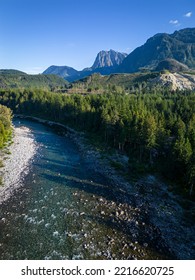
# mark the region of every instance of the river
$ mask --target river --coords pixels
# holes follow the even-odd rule
[[[67,137],[56,134],[51,128],[35,122],[24,120],[14,120],[15,127],[25,126],[31,131],[37,150],[28,173],[23,181],[22,186],[6,201],[0,206],[0,259],[40,259],[44,260],[65,259],[163,259],[171,259],[175,257],[166,243],[158,229],[150,223],[146,208],[140,209],[136,204],[136,200],[130,195],[119,189],[106,178],[91,168],[90,163],[83,158],[75,144]]]

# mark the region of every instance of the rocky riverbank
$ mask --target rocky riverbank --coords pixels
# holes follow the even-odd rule
[[[133,184],[127,181],[116,169],[112,167],[111,162],[114,160],[127,169],[127,160],[124,156],[117,153],[110,155],[104,155],[103,158],[101,153],[94,149],[94,147],[86,143],[86,139],[82,133],[81,134],[75,133],[68,133],[71,138],[77,145],[82,155],[88,162],[92,169],[108,178],[113,185],[120,191],[123,201],[134,203],[134,205],[140,212],[140,220],[144,221],[141,227],[139,223],[137,225],[137,229],[145,235],[146,239],[149,237],[150,241],[146,240],[146,243],[154,244],[160,241],[161,247],[165,252],[167,249],[167,254],[177,259],[193,259],[195,256],[195,225],[193,222],[195,215],[195,203],[189,199],[185,199],[171,191],[173,186],[164,183],[154,176],[150,175],[140,179],[135,183]],[[123,212],[123,209],[119,209],[118,213]]]
[[[28,174],[30,168],[31,162],[36,152],[36,145],[35,141],[31,132],[28,128],[24,127],[14,127],[13,143],[6,152],[2,152],[3,162],[3,166],[0,170],[0,173],[2,177],[2,184],[0,187],[0,204],[9,198],[17,188],[21,187],[26,174]]]
[[[135,241],[140,243],[145,240],[144,246],[158,246],[157,250],[166,252],[169,257],[181,259],[193,259],[195,255],[195,226],[193,222],[193,214],[191,210],[194,208],[194,202],[187,200],[183,200],[180,196],[176,195],[170,191],[170,186],[161,182],[153,176],[149,176],[141,179],[135,184],[131,184],[122,176],[119,173],[110,163],[114,160],[127,167],[127,158],[117,153],[111,155],[103,154],[88,142],[84,134],[76,131],[66,126],[56,123],[36,118],[28,117],[28,118],[50,126],[60,130],[73,140],[79,149],[81,155],[87,163],[88,168],[105,176],[113,187],[112,193],[116,196],[118,207],[112,211],[116,211],[116,221],[121,223],[121,227],[124,227],[124,232],[128,231],[135,237]],[[139,212],[134,224],[128,222],[128,218],[125,214],[129,205],[133,205],[134,209]],[[101,200],[101,213],[104,212],[103,208],[109,206],[107,200]],[[30,136],[31,142],[30,146],[35,148],[33,140],[30,135],[30,131],[26,132],[26,137]],[[24,166],[29,166],[29,158]],[[20,154],[19,149],[15,155]]]
[[[95,147],[87,143],[85,135],[83,132],[79,132],[73,129],[68,126],[55,122],[42,119],[35,117],[21,115],[17,114],[16,117],[32,120],[48,126],[65,135],[71,139],[75,143],[78,148],[80,153],[85,160],[94,171],[100,173],[105,176],[117,186],[122,187],[129,191],[134,193],[132,185],[126,180],[121,176],[119,174],[116,169],[111,166],[111,161],[119,162],[123,168],[127,169],[128,163],[128,157],[117,153],[113,154],[109,157],[108,155],[102,156],[102,153],[98,151]]]

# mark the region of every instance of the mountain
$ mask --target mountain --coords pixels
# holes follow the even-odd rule
[[[65,91],[68,86],[68,82],[66,81],[62,78],[55,75],[29,75],[23,72],[16,70],[8,70],[0,69],[0,89],[5,88],[3,89],[10,88],[27,88],[38,89],[49,90],[58,92]]]
[[[173,34],[159,33],[148,39],[145,44],[137,48],[128,55],[124,53],[117,52],[113,50],[105,51],[100,51],[97,55],[95,60],[92,66],[84,69],[82,71],[78,71],[73,68],[66,66],[51,66],[42,73],[44,74],[55,74],[71,82],[86,77],[95,73],[99,73],[103,75],[109,75],[113,73],[131,73],[144,70],[146,71],[150,70],[161,71],[166,69],[172,72],[178,72],[187,71],[188,69],[195,69],[195,28],[187,28],[174,32]]]
[[[154,70],[158,66],[159,62],[169,59],[173,59],[178,62],[183,64],[191,69],[195,69],[195,28],[187,28],[182,30],[174,32],[173,34],[161,33],[155,35],[147,40],[145,44],[137,48],[126,57],[118,68],[118,72],[123,73],[129,73],[136,72],[143,68],[145,69]]]
[[[168,70],[172,72],[180,72],[187,71],[190,69],[184,64],[179,62],[174,59],[169,59],[170,58],[160,61],[155,69],[155,71],[159,71]]]
[[[77,76],[78,74],[80,72],[71,67],[65,66],[57,66],[53,65],[51,66],[44,71],[43,74],[51,74],[59,76],[65,79],[70,77],[71,76]]]
[[[110,51],[101,51],[98,53],[94,63],[91,68],[93,70],[105,67],[115,67],[121,64],[124,59],[127,55],[128,54],[124,53],[117,52],[111,49]]]
[[[127,55],[128,54],[118,52],[113,50],[108,50],[110,51],[100,51],[97,55],[95,60],[92,66],[87,68],[85,68],[81,71],[78,71],[73,68],[66,66],[51,66],[44,71],[43,74],[54,74],[64,78],[68,81],[73,82],[71,81],[77,80],[90,75],[94,73],[99,73],[103,75],[108,75],[116,71],[117,67],[121,64],[123,60]]]
[[[18,70],[12,69],[0,69],[0,75],[10,75],[8,74],[13,75],[17,74],[16,75],[18,74],[19,75],[28,75],[26,73]]]

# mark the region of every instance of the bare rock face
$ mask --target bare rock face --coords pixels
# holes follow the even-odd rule
[[[98,68],[107,67],[114,67],[120,65],[124,59],[127,55],[128,54],[124,53],[117,52],[113,50],[108,50],[110,51],[101,51],[98,53],[94,63],[92,67],[91,67],[93,70]]]
[[[163,73],[165,74],[160,74],[159,76],[155,78],[150,80],[150,84],[152,85],[157,84],[161,86],[169,87],[170,89],[174,91],[177,90],[191,90],[195,89],[195,74],[174,73]]]

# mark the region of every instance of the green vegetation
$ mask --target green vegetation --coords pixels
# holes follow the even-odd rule
[[[195,88],[195,72],[190,73],[185,71],[183,72],[171,73],[166,69],[159,72],[152,72],[148,71],[129,74],[112,74],[108,76],[103,76],[99,74],[94,74],[78,81],[76,81],[69,85],[66,92],[71,94],[73,93],[88,94],[92,94],[96,93],[98,94],[114,92],[121,93],[129,94],[136,93],[134,94],[147,93],[155,93],[162,92],[179,89],[190,89],[190,90]]]
[[[171,93],[166,89],[163,91],[162,89],[155,93],[143,91],[138,94],[126,94],[118,92],[116,87],[112,93],[106,94],[92,94],[84,95],[74,94],[70,95],[47,92],[40,90],[0,90],[0,103],[9,107],[16,113],[29,115],[43,118],[63,123],[98,136],[105,145],[116,148],[129,156],[129,169],[130,174],[137,172],[159,172],[165,177],[175,181],[182,187],[182,191],[190,193],[194,193],[195,176],[195,93],[190,91]]]
[[[0,149],[5,145],[5,141],[6,142],[10,139],[11,129],[11,121],[12,117],[11,110],[8,108],[4,106],[0,105]]]
[[[53,75],[28,75],[25,73],[20,71],[14,70],[0,70],[0,88],[14,88],[33,89],[37,89],[41,88],[47,91],[47,90],[50,91],[61,92],[65,91],[68,86],[68,82],[61,78],[57,76]]]
[[[11,123],[12,117],[11,110],[5,106],[1,105],[0,106],[0,168],[2,168],[4,166],[2,156],[1,150],[5,145],[8,141],[11,141],[11,133],[12,131],[11,127]],[[0,176],[0,185],[2,185],[2,179],[3,181],[1,174]]]
[[[176,60],[172,59],[167,59],[160,61],[157,66],[155,70],[158,71],[165,71],[165,73],[170,71],[173,72],[182,72],[187,71],[189,70],[187,66],[181,63]]]
[[[178,72],[180,68],[184,69],[184,68],[188,67],[195,70],[195,58],[194,54],[195,48],[195,28],[187,28],[177,31],[172,34],[160,33],[155,35],[147,40],[145,44],[137,48],[128,55],[119,66],[117,70],[121,73],[133,73],[138,71],[142,68],[153,70],[158,66],[159,62],[166,59],[173,59],[178,62],[175,64],[165,63],[159,68],[162,69],[162,66],[168,67],[168,71],[169,69],[174,71],[175,65]],[[181,63],[184,64],[181,68]]]
[[[103,76],[99,74],[94,74],[80,80],[72,83],[67,91],[69,93],[79,93],[83,94],[96,93],[108,93],[112,92],[123,93],[138,93],[143,90],[146,89],[148,90],[148,81],[159,76],[159,72],[147,72],[143,73],[123,74],[112,74],[107,76]],[[151,86],[150,90],[154,91],[156,90],[155,86]]]

